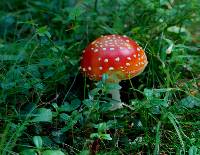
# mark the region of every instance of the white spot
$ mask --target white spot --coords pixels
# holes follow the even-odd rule
[[[116,60],[115,61],[119,62],[120,60],[120,58],[118,57],[114,59]]]
[[[115,69],[113,67],[109,67],[109,71],[111,71]]]
[[[136,68],[138,65],[139,64],[135,64]]]
[[[138,66],[139,65],[142,63],[138,62]]]
[[[88,69],[90,72],[92,68],[89,66]]]
[[[135,59],[136,57],[135,53],[134,55],[133,55]]]
[[[85,51],[84,49],[82,53],[85,53]]]
[[[137,47],[137,51],[140,51],[140,49],[141,48]]]
[[[105,48],[101,48],[105,51],[107,49]]]
[[[128,37],[125,35],[123,35],[123,37]]]
[[[138,54],[138,57],[140,57],[140,54]]]
[[[95,48],[94,52],[98,52],[100,50],[96,49]]]
[[[127,57],[127,60],[131,60],[131,57]]]
[[[130,63],[126,63],[126,66],[130,66]]]
[[[128,40],[126,40],[126,42],[131,42]]]
[[[140,63],[144,65],[144,62],[142,62]]]
[[[120,47],[121,51],[123,48],[124,47]]]
[[[129,45],[128,48],[128,49],[132,49]]]
[[[115,48],[110,48],[110,51],[113,51],[114,49]]]
[[[123,66],[120,66],[121,69],[123,69]]]
[[[108,60],[109,59],[104,59],[104,63],[105,61],[107,64]]]
[[[91,50],[94,50],[94,48],[91,48]]]
[[[100,45],[101,49],[103,46],[104,45]]]
[[[84,68],[81,69],[85,72],[87,70]]]
[[[101,61],[101,58],[99,56],[98,60]]]
[[[100,65],[99,70],[102,70],[104,68],[101,66]]]
[[[80,59],[81,60],[84,58],[81,56]]]

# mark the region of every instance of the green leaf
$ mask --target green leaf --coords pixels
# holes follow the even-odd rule
[[[3,54],[5,55],[0,55],[0,61],[17,61],[19,58],[19,56],[15,55],[7,55]]]
[[[42,148],[42,144],[43,142],[41,137],[39,136],[34,136],[33,138],[33,142],[36,147],[38,148]]]
[[[107,125],[107,129],[113,128],[114,129],[117,125],[117,120],[110,120],[105,124]]]
[[[123,19],[117,16],[114,21],[113,29],[119,33],[122,33],[123,31],[124,26]]]
[[[48,26],[44,26],[37,29],[37,34],[42,37],[47,36],[49,38],[51,38],[51,34],[48,32],[47,27]]]
[[[73,111],[67,122],[66,126],[61,129],[61,131],[62,133],[67,131],[73,128],[73,127],[78,121],[78,119],[79,121],[82,116],[81,113],[80,113],[76,110],[74,111]]]
[[[172,26],[170,27],[169,28],[168,26],[167,31],[175,33],[184,33],[182,32],[188,33],[188,32],[184,27]]]
[[[57,53],[59,51],[58,48],[54,47],[51,48],[52,51]]]
[[[73,111],[78,108],[81,104],[81,101],[79,99],[75,99],[71,101],[71,104],[70,104],[67,102],[64,103],[59,109],[60,111],[65,112],[69,112]]]
[[[160,5],[170,5],[169,2],[169,0],[160,0]]]
[[[70,10],[69,19],[74,20],[81,15],[84,11],[84,9],[83,9],[79,6],[75,6],[77,7],[73,8]]]
[[[98,128],[98,132],[104,132],[107,128],[107,126],[105,122],[101,123],[100,123],[96,125],[93,126],[96,128]]]
[[[185,107],[188,108],[194,108],[196,105],[196,107],[200,107],[200,99],[197,98],[193,96],[189,96],[185,98],[184,98],[180,101],[180,105]]]
[[[39,65],[48,66],[53,65],[54,64],[56,60],[54,59],[42,58],[44,59],[40,59]]]
[[[61,121],[67,121],[71,118],[70,117],[68,114],[62,113],[61,112],[60,117]]]
[[[199,155],[197,154],[198,152],[197,153],[198,149],[196,146],[191,146],[189,150],[189,155]]]
[[[43,73],[43,75],[45,79],[48,78],[53,77],[51,76],[55,75],[55,72],[53,71],[47,71]]]
[[[34,119],[33,117],[32,122],[52,122],[52,113],[50,109],[43,108],[37,109],[36,115],[35,113],[34,115]]]
[[[40,78],[40,76],[39,67],[37,65],[33,64],[29,65],[26,67],[26,70],[28,73],[29,74],[33,77],[36,78],[34,77],[39,78]]]
[[[109,75],[107,74],[103,74],[102,76],[102,80],[104,83],[107,79],[108,81]]]
[[[70,105],[71,111],[75,110],[76,109],[81,105],[81,101],[79,99],[75,99],[73,100],[72,100]]]
[[[82,151],[77,155],[89,155],[90,153],[90,151],[88,150],[84,150]]]
[[[57,110],[58,108],[58,107],[57,103],[53,103],[51,104],[54,109]]]
[[[94,102],[90,99],[85,99],[84,101],[83,99],[83,104],[87,106],[88,108],[92,108],[94,104]]]
[[[96,133],[92,133],[91,135],[90,133],[90,138],[99,138],[105,140],[112,140],[111,136],[109,135],[111,134],[106,134]]]
[[[111,134],[101,134],[101,139],[108,140],[112,140],[111,136],[109,135]]]
[[[90,133],[90,138],[100,138],[100,137],[99,133],[92,133],[91,135]]]
[[[0,83],[0,87],[3,89],[10,89],[16,86],[16,82],[6,82],[4,83]]]
[[[20,155],[37,155],[37,152],[33,149],[27,149],[29,150],[25,150],[21,152],[20,151]]]
[[[95,88],[91,90],[90,93],[92,96],[98,95],[100,90],[102,89],[99,88]]]
[[[145,96],[148,98],[152,98],[153,96],[153,90],[150,89],[146,89],[145,87],[144,92]]]
[[[41,154],[44,155],[65,155],[62,151],[58,150],[46,150]]]
[[[44,86],[45,87],[43,83],[36,83],[34,86],[34,88],[38,90],[39,91],[40,90],[44,90]]]
[[[64,102],[64,104],[60,106],[59,111],[62,112],[70,112],[71,110],[70,104],[68,102]]]

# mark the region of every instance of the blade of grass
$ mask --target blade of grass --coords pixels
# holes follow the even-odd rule
[[[160,151],[160,142],[161,142],[160,138],[161,134],[160,129],[161,125],[161,121],[159,121],[157,125],[156,132],[156,140],[154,152],[154,155],[158,155]]]
[[[185,145],[183,140],[182,137],[180,129],[180,127],[178,127],[176,122],[178,122],[174,115],[170,112],[168,112],[168,117],[170,121],[173,125],[175,129],[177,134],[183,150],[185,153]]]
[[[5,145],[7,140],[7,136],[9,132],[10,127],[10,123],[8,123],[5,128],[3,133],[1,137],[0,144],[0,151],[1,155],[4,149],[4,145]]]

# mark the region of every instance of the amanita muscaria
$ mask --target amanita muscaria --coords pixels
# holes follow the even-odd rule
[[[147,58],[143,49],[134,41],[126,36],[114,35],[107,35],[99,38],[94,41],[87,46],[83,51],[81,61],[81,68],[82,72],[92,80],[98,81],[102,79],[102,75],[106,73],[109,75],[108,82],[120,82],[121,80],[125,80],[130,79],[136,76],[142,72],[148,63]],[[112,93],[112,99],[116,101],[113,106],[112,110],[117,108],[122,107],[119,90],[112,90],[111,95]]]

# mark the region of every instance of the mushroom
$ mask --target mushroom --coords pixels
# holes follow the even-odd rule
[[[98,38],[87,46],[83,51],[81,59],[81,70],[85,75],[89,77],[90,80],[98,81],[102,79],[102,75],[106,73],[109,75],[107,82],[120,82],[121,80],[125,80],[130,79],[136,76],[142,72],[148,63],[147,58],[143,49],[134,41],[128,37],[124,35],[125,36],[115,35],[105,35]],[[121,102],[119,90],[113,90],[110,92],[113,100],[111,110],[114,110],[122,107],[123,103]]]

